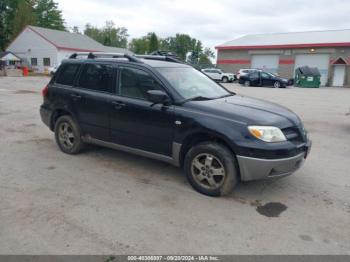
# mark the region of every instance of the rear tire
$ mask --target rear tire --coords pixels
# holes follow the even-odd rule
[[[184,163],[184,168],[188,181],[195,190],[203,194],[210,196],[223,196],[231,193],[238,182],[238,170],[235,157],[232,154],[228,148],[220,144],[213,142],[206,142],[193,146],[186,155]]]
[[[81,138],[81,134],[79,126],[75,122],[70,116],[66,115],[65,115],[58,118],[55,124],[54,132],[55,134],[55,139],[57,144],[62,152],[69,154],[77,154],[83,149],[84,145],[84,144]]]
[[[251,85],[250,81],[246,80],[245,82],[244,80],[244,86],[249,87]]]

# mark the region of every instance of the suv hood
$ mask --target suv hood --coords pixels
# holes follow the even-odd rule
[[[218,116],[223,117],[244,123],[248,125],[267,125],[276,126],[280,128],[284,128],[292,126],[297,126],[301,125],[301,120],[296,114],[287,108],[274,103],[263,100],[245,96],[238,95],[234,95],[229,97],[219,99],[200,101],[193,101],[185,103],[183,107],[199,110],[215,117]]]

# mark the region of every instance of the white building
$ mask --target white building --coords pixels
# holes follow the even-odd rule
[[[54,67],[59,65],[63,59],[68,58],[71,53],[78,52],[99,52],[97,51],[124,53],[132,54],[132,52],[126,49],[110,47],[105,46],[85,35],[55,30],[32,26],[27,26],[14,40],[8,47],[7,50],[19,57],[36,71],[41,72],[47,71],[50,67]]]

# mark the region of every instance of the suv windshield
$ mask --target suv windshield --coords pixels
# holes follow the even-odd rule
[[[213,99],[231,95],[228,91],[207,77],[207,76],[193,68],[189,67],[181,68],[167,68],[156,68],[167,80],[173,87],[184,99],[189,100],[193,98],[200,97],[208,99]]]

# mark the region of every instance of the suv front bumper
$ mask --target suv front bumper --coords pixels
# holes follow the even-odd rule
[[[286,158],[278,159],[269,159],[255,158],[237,155],[240,171],[242,181],[247,181],[271,178],[281,177],[290,175],[300,168],[303,164],[310,151],[311,147],[311,142],[310,140],[307,146],[307,150],[295,156]]]

